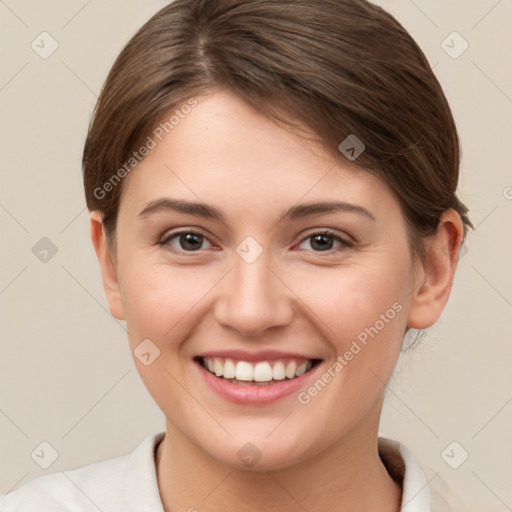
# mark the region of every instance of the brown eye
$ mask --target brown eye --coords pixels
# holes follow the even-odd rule
[[[170,246],[174,250],[188,252],[192,252],[200,250],[203,243],[208,241],[202,234],[191,231],[181,231],[169,235],[166,239],[161,242],[161,245]]]
[[[306,241],[310,241],[310,246],[314,252],[325,252],[330,251],[334,248],[336,250],[341,248],[348,247],[352,246],[353,244],[343,239],[334,233],[329,231],[321,231],[323,232],[314,233],[305,238],[301,244],[302,246]],[[338,245],[335,246],[336,242]]]

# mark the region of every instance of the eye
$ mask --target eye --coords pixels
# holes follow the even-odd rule
[[[343,239],[335,233],[328,230],[324,230],[324,231],[313,233],[304,239],[301,245],[310,240],[311,240],[310,246],[313,248],[314,252],[324,252],[331,251],[336,241],[339,245],[335,247],[333,253],[338,249],[342,249],[346,247],[351,247],[354,245],[353,243]]]
[[[179,252],[193,252],[202,249],[203,242],[209,243],[204,235],[200,233],[192,231],[179,231],[168,236],[160,242],[161,245],[166,246],[170,246]]]
[[[172,233],[165,237],[159,244],[163,246],[169,246],[174,250],[178,252],[196,252],[202,249],[207,249],[213,246],[203,234],[195,231],[182,230],[178,232]],[[334,232],[327,230],[311,234],[302,241],[299,248],[310,240],[310,246],[314,252],[335,252],[344,248],[352,247],[354,244],[342,238]],[[204,242],[210,245],[206,247],[203,247]]]

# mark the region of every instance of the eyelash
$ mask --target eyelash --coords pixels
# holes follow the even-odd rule
[[[325,251],[311,251],[320,254],[330,254],[353,247],[355,243],[342,238],[334,232],[327,229],[316,232],[313,232],[301,240],[300,245],[305,241],[318,235],[328,236],[339,242],[340,246],[337,248],[330,249]],[[182,235],[190,234],[197,235],[204,239],[208,238],[200,232],[191,230],[183,230],[171,234],[161,241],[160,240],[159,245],[169,247],[169,241]],[[192,254],[201,252],[199,251],[201,250],[189,251],[173,248],[169,250],[180,253],[190,253]]]

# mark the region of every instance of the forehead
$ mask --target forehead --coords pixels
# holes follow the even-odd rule
[[[359,204],[384,211],[397,206],[397,202],[386,184],[341,155],[337,162],[317,143],[312,143],[275,124],[237,96],[225,91],[215,91],[208,95],[196,97],[197,105],[179,120],[156,144],[149,154],[125,180],[122,205],[138,207],[160,196],[180,197],[212,203],[245,206],[252,209],[270,208],[274,205],[305,200],[357,200]]]

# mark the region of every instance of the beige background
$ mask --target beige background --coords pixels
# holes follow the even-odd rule
[[[80,158],[89,117],[102,84],[117,53],[138,27],[167,2],[142,0],[53,0],[48,2],[0,0],[1,66],[0,73],[1,151],[0,226],[1,230],[0,301],[1,320],[0,383],[0,493],[6,492],[42,474],[67,469],[130,452],[147,435],[164,429],[164,419],[142,384],[129,353],[124,326],[109,315],[89,234],[81,181]],[[439,323],[430,330],[421,347],[401,358],[390,386],[382,420],[381,435],[400,440],[461,496],[468,511],[512,511],[512,381],[509,362],[512,358],[512,283],[510,265],[512,258],[512,188],[511,161],[512,65],[511,0],[382,0],[378,3],[394,14],[424,49],[447,94],[457,122],[464,151],[460,195],[469,207],[476,231],[470,234],[467,252],[461,259],[450,301]],[[442,41],[455,30],[469,43],[469,48],[455,60],[443,50]],[[58,451],[58,459],[45,471],[30,456],[44,440]],[[45,60],[30,47],[43,30],[50,33],[60,46]],[[43,236],[50,239],[58,251],[43,263],[31,250]],[[449,453],[456,462],[464,448],[470,456],[458,469],[452,469],[440,455],[453,440],[462,446]],[[462,40],[453,37],[445,42],[459,52]]]

